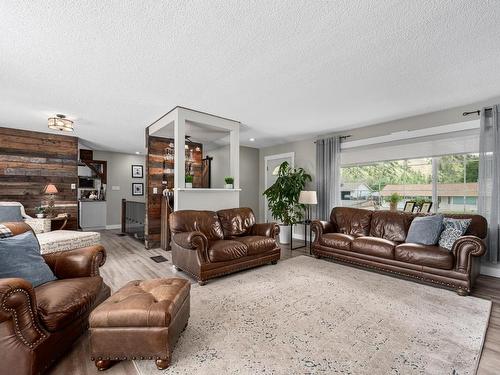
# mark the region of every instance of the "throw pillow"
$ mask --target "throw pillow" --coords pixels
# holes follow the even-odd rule
[[[444,229],[439,239],[439,246],[449,250],[452,250],[454,244],[458,239],[460,237],[464,235],[472,220],[470,219],[462,219],[444,218],[443,223]]]
[[[0,222],[18,222],[23,221],[23,218],[21,212],[21,207],[19,206],[1,206],[0,204]]]
[[[410,226],[406,240],[407,243],[415,243],[425,245],[436,245],[439,239],[442,230],[443,224],[443,215],[433,215],[431,216],[415,217],[412,222]]]
[[[0,239],[0,278],[22,278],[28,281],[35,287],[40,285],[57,279],[41,255],[38,241],[33,232],[29,231],[12,237]]]

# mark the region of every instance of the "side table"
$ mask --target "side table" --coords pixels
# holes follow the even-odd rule
[[[55,230],[61,230],[65,228],[68,220],[70,216],[68,214],[49,218],[34,218],[26,219],[25,222],[32,227],[36,234],[40,233],[44,233],[52,231],[52,222],[56,222],[60,223],[60,227]]]
[[[296,247],[293,247],[293,224],[291,225],[290,244],[290,250],[294,250],[299,249],[305,247],[307,247],[307,240],[308,238],[307,233],[309,233],[309,252],[311,255],[312,239],[311,220],[306,220],[297,223],[295,224],[300,224],[304,225],[304,245]],[[308,228],[309,226],[309,230],[307,230]]]

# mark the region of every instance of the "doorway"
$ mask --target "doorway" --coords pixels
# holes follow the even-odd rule
[[[265,164],[264,166],[265,170],[265,183],[264,190],[273,185],[277,178],[277,172],[280,165],[284,162],[288,162],[291,167],[294,167],[294,152],[289,152],[291,153],[287,153],[265,156],[264,160]],[[269,210],[268,205],[267,198],[265,198],[264,205],[264,216],[265,222],[270,222],[274,220]]]

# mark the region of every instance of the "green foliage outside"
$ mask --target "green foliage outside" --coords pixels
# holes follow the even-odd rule
[[[430,172],[425,173],[429,168],[431,163],[431,159],[423,159],[421,167],[413,165],[404,160],[383,162],[370,165],[347,167],[342,168],[342,179],[344,183],[364,183],[374,192],[380,191],[387,185],[428,184],[432,184],[432,177]],[[464,177],[466,182],[477,182],[478,178],[478,157],[475,155],[467,154],[465,155],[450,155],[441,157],[439,165],[438,178],[438,183],[464,183]]]

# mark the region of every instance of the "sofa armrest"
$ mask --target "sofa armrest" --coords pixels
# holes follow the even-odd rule
[[[16,336],[23,344],[32,349],[39,345],[49,334],[39,325],[37,315],[35,294],[30,282],[20,278],[5,278],[0,280],[0,323],[12,320],[12,322]]]
[[[255,224],[251,227],[250,234],[250,235],[254,235],[263,236],[274,238],[279,234],[280,230],[279,225],[273,222],[271,223],[261,223]]]
[[[454,244],[452,250],[454,256],[456,261],[455,269],[460,272],[469,273],[471,269],[472,264],[471,259],[472,256],[477,257],[484,255],[486,251],[486,247],[483,241],[479,238],[475,236],[467,235],[459,238]]]
[[[97,276],[99,275],[99,267],[105,264],[106,254],[104,247],[100,245],[95,245],[88,247],[66,251],[44,254],[43,257],[56,276],[60,279]]]
[[[186,249],[195,250],[197,251],[201,261],[205,263],[209,262],[207,253],[208,249],[208,240],[206,236],[201,232],[197,231],[191,232],[182,232],[174,234],[172,238],[173,242],[180,247]]]
[[[334,227],[332,223],[327,221],[315,220],[314,219],[311,223],[311,229],[315,236],[314,237],[314,244],[318,242],[322,234],[334,232]]]

